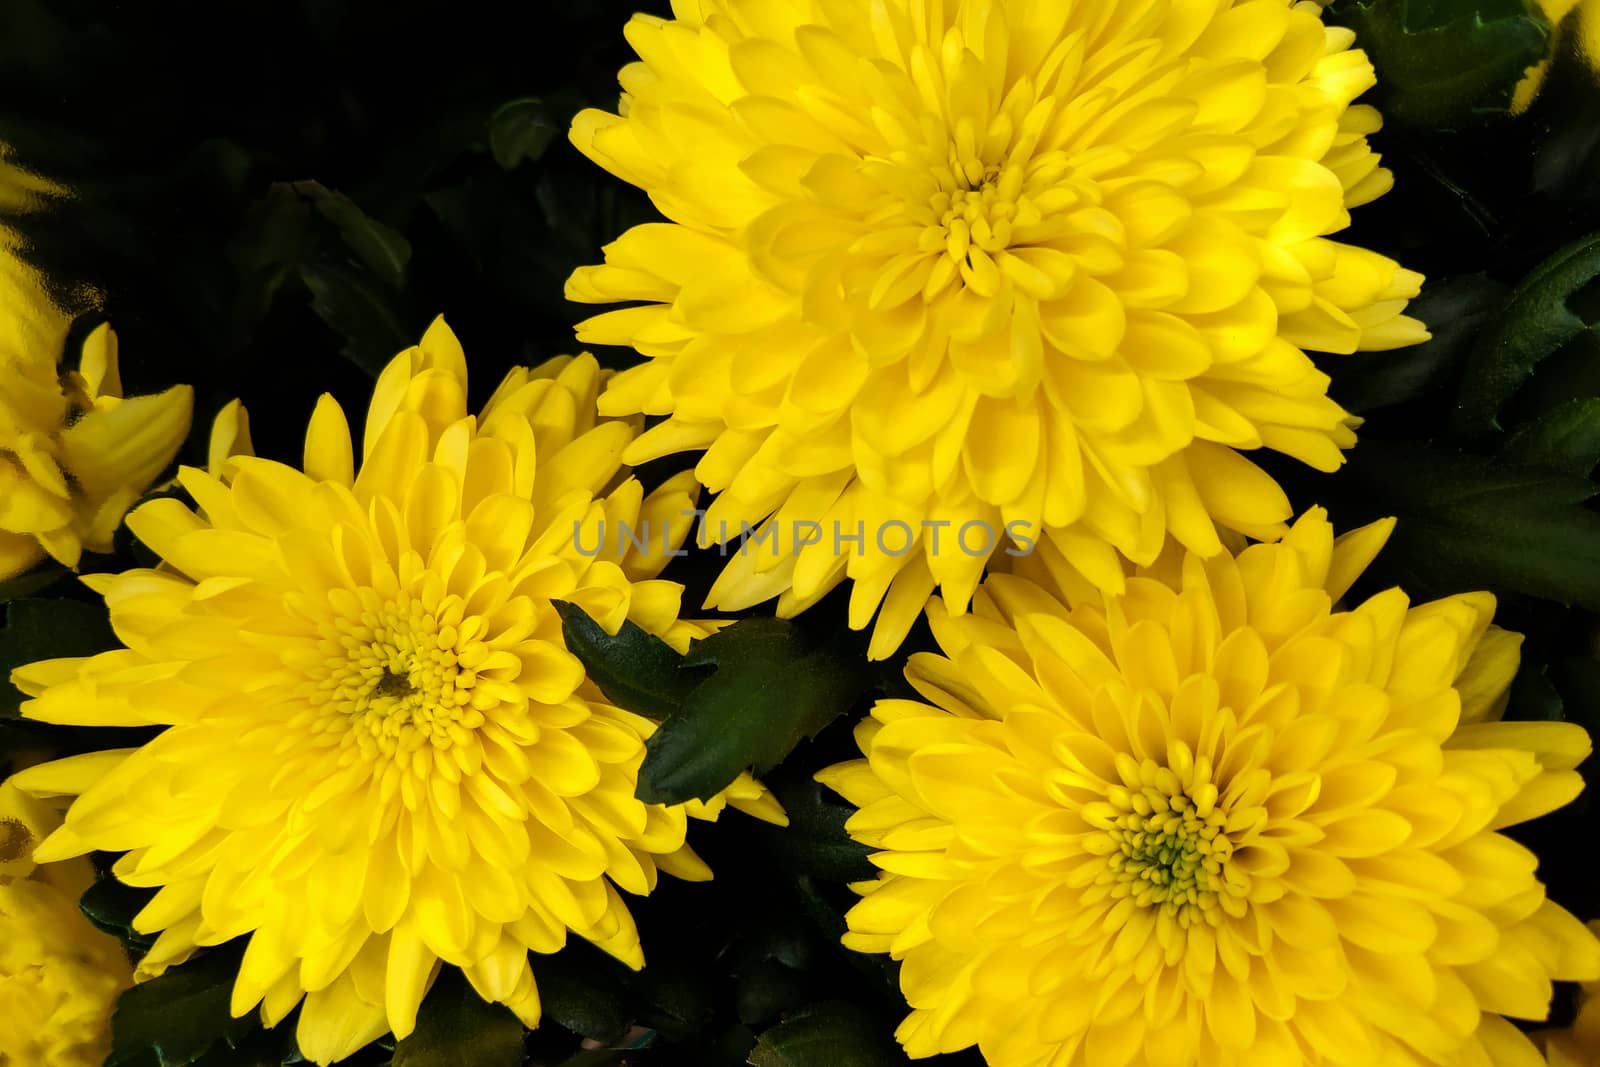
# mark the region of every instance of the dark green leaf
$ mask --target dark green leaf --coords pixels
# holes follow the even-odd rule
[[[908,1064],[909,1060],[894,1042],[891,1031],[860,1009],[845,1003],[831,1002],[807,1008],[761,1034],[748,1060],[753,1067],[890,1067]]]
[[[299,268],[300,277],[312,294],[312,306],[319,316],[346,341],[342,354],[371,374],[376,376],[394,355],[414,343],[415,339],[387,297],[370,275],[342,265],[323,263],[306,263]]]
[[[257,1029],[240,1039],[236,1045],[223,1042],[215,1043],[209,1051],[194,1062],[194,1067],[280,1067],[284,1062],[284,1049],[285,1034]]]
[[[1591,397],[1572,400],[1541,419],[1518,430],[1501,449],[1497,458],[1502,462],[1527,466],[1546,467],[1586,479],[1600,461],[1600,398]]]
[[[194,1063],[218,1042],[238,1043],[246,1032],[260,1025],[252,1015],[236,1020],[230,1014],[231,990],[243,952],[242,942],[214,949],[147,982],[132,987],[120,996],[112,1021],[113,1047],[106,1067],[121,1067],[154,1050],[162,1067],[179,1067]]]
[[[614,1045],[628,1029],[628,1020],[623,1007],[623,988],[617,972],[621,965],[583,944],[576,944],[556,955],[538,955],[533,958],[533,967],[545,1018],[575,1033],[608,1045]]]
[[[52,563],[42,565],[31,571],[0,582],[0,603],[12,601],[34,595],[50,587],[70,574],[66,569]]]
[[[345,244],[358,261],[386,285],[395,290],[404,288],[407,268],[412,252],[409,242],[400,234],[369,216],[349,198],[316,182],[303,181],[292,184],[294,191],[311,202],[316,211],[338,228]]]
[[[1520,283],[1469,356],[1460,389],[1454,421],[1457,431],[1473,435],[1500,429],[1499,412],[1542,361],[1600,320],[1600,233],[1571,244],[1545,261]]]
[[[1600,515],[1583,506],[1600,488],[1581,478],[1544,469],[1503,466],[1481,458],[1437,452],[1418,446],[1366,440],[1353,453],[1344,478],[1366,506],[1400,519],[1383,559],[1402,568],[1403,583],[1413,594],[1451,592],[1479,588],[1518,592],[1593,609],[1600,608]]]
[[[1552,664],[1550,671],[1554,688],[1559,694],[1560,717],[1581,725],[1592,734],[1600,730],[1600,661],[1590,656],[1568,658]],[[1598,770],[1591,762],[1585,769],[1591,776]]]
[[[1549,679],[1545,666],[1525,663],[1521,667],[1513,681],[1508,697],[1505,718],[1520,721],[1535,721],[1560,720],[1564,718],[1563,700],[1560,693]]]
[[[761,828],[776,854],[796,870],[829,881],[847,882],[871,879],[877,870],[867,859],[871,849],[854,841],[844,829],[845,822],[856,811],[808,775],[766,781],[789,816],[788,827]]]
[[[636,794],[647,803],[679,804],[693,798],[707,799],[726,787],[743,769],[752,768],[759,774],[778,763],[803,737],[810,736],[851,707],[873,684],[873,671],[854,641],[840,637],[817,643],[789,620],[760,617],[745,619],[693,645],[682,662],[686,666],[716,666],[716,671],[686,696],[682,707],[649,738]]]
[[[664,642],[626,620],[615,636],[608,634],[578,606],[556,600],[555,606],[562,619],[563,633],[568,649],[583,662],[589,677],[612,703],[635,713],[663,720],[675,713],[706,674],[702,671],[682,669],[683,657]]]
[[[536,161],[542,156],[558,131],[565,129],[565,122],[556,122],[543,100],[535,98],[524,98],[506,103],[497,110],[490,120],[489,139],[491,152],[497,164],[506,170],[513,170],[525,161]]]
[[[507,1008],[484,1001],[456,968],[445,968],[423,1003],[414,1032],[396,1044],[393,1067],[517,1067],[523,1063],[525,1028]]]
[[[748,1026],[759,1026],[768,1024],[799,1003],[804,995],[806,987],[803,974],[774,960],[757,961],[739,973],[736,1000],[736,1007],[739,1019]]]
[[[1505,296],[1506,287],[1479,273],[1430,282],[1406,312],[1426,323],[1434,337],[1423,344],[1396,351],[1359,352],[1326,360],[1323,364],[1333,379],[1332,396],[1351,412],[1363,413],[1417,398],[1427,392],[1444,387],[1463,364],[1472,345]]]
[[[311,230],[311,207],[289,184],[270,185],[264,196],[247,211],[237,235],[229,245],[228,255],[236,270],[238,279],[233,308],[233,344],[236,349],[246,346],[286,280],[293,277],[295,266],[312,258],[315,244]]]
[[[1379,75],[1377,103],[1387,119],[1406,125],[1436,130],[1454,130],[1508,112],[1515,88],[1527,69],[1545,57],[1549,46],[1550,26],[1535,6],[1520,0],[1342,0],[1330,7],[1329,20],[1349,27],[1357,33],[1356,44],[1370,55]]]
[[[118,938],[126,945],[132,945],[142,949],[150,943],[151,939],[132,930],[132,921],[155,894],[155,890],[128,886],[109,875],[97,880],[80,898],[80,908],[88,919],[99,929]]]
[[[10,673],[16,668],[39,660],[90,655],[115,647],[118,643],[110,627],[107,613],[103,606],[68,599],[17,599],[3,606],[4,627],[0,629],[0,716],[15,715],[24,696],[9,683]]]
[[[690,1039],[703,1032],[714,1009],[712,1001],[712,981],[704,960],[680,953],[675,955],[655,956],[634,981],[633,989],[639,999],[641,1011],[636,1022],[671,1040]]]

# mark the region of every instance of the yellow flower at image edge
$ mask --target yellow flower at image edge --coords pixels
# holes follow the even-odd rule
[[[1600,1062],[1600,981],[1585,982],[1580,991],[1577,1014],[1570,1027],[1559,1031],[1543,1031],[1537,1035],[1550,1067],[1591,1067]],[[1600,936],[1600,921],[1590,921],[1587,925],[1591,933]]]
[[[18,351],[0,345],[0,580],[21,573],[47,555],[65,566],[76,567],[83,551],[108,552],[125,513],[166,468],[189,433],[193,390],[180,385],[157,395],[122,398],[115,334],[103,324],[86,337],[78,369],[63,371],[55,363],[60,341],[50,351]]]
[[[62,827],[38,849],[42,859],[98,850],[125,852],[112,870],[126,884],[161,888],[133,925],[160,934],[139,970],[146,977],[206,946],[250,935],[232,996],[236,1015],[258,1005],[271,1026],[304,1001],[296,1035],[306,1056],[326,1065],[390,1031],[404,1038],[441,963],[461,968],[476,990],[536,1026],[541,1011],[527,952],[556,952],[572,931],[636,968],[644,958],[621,892],[650,893],[660,870],[689,879],[711,875],[685,843],[686,816],[714,817],[727,802],[779,823],[782,809],[746,776],[709,805],[647,806],[633,795],[650,722],[608,704],[564,645],[554,599],[576,603],[612,633],[628,619],[680,649],[707,629],[677,619],[681,587],[653,578],[666,556],[581,554],[599,524],[686,530],[693,480],[675,479],[648,496],[618,469],[632,426],[594,420],[601,373],[592,356],[564,357],[510,374],[477,418],[466,412],[466,365],[460,345],[441,320],[379,376],[368,412],[359,471],[343,410],[324,396],[306,436],[304,470],[246,455],[241,412],[231,406],[212,445],[217,471],[182,468],[179,477],[199,511],[167,498],[140,506],[127,521],[163,567],[83,579],[105,597],[122,649],[90,658],[39,662],[15,672],[26,718],[62,724],[168,727],[143,747],[74,757],[23,771],[18,785],[41,795],[75,795]]]
[[[1560,807],[1578,794],[1590,738],[1574,723],[1494,721],[1518,661],[1520,637],[1490,627],[1494,599],[1474,593],[1414,606],[1395,588],[1344,611],[1332,607],[1388,536],[1389,522],[1335,537],[1317,510],[1302,518],[1282,541],[1210,558],[1176,552],[1127,580],[1124,595],[1058,595],[1020,575],[991,576],[966,616],[934,603],[929,614],[944,654],[912,656],[906,675],[926,701],[882,700],[857,732],[864,757],[818,774],[860,809],[846,825],[882,872],[848,914],[848,946],[901,959],[900,985],[912,1010],[897,1035],[915,1057],[978,1045],[991,1067],[1430,1064],[1453,1067],[1517,1067],[1544,1063],[1536,1048],[1508,1019],[1546,1019],[1554,980],[1600,979],[1600,942],[1544,894],[1533,854],[1498,831]]]
[[[23,794],[10,781],[0,784],[0,1063],[14,1067],[99,1067],[110,1051],[110,1019],[117,996],[131,984],[132,969],[117,940],[97,930],[79,910],[78,899],[93,881],[93,871],[85,858],[37,866],[29,857],[35,845],[61,822],[58,814],[42,802]]]
[[[1515,115],[1525,111],[1539,94],[1555,56],[1572,40],[1574,49],[1588,67],[1600,70],[1600,0],[1536,0],[1537,6],[1544,14],[1551,27],[1548,57],[1528,70],[1515,89],[1511,110]]]
[[[635,226],[568,280],[568,297],[581,302],[637,304],[581,323],[583,341],[632,346],[650,359],[609,383],[600,410],[668,416],[629,447],[628,462],[703,448],[696,475],[719,496],[707,511],[704,542],[771,520],[786,546],[795,522],[820,522],[824,535],[798,552],[745,552],[730,562],[708,603],[731,610],[777,596],[782,616],[805,609],[846,577],[854,580],[849,623],[861,629],[882,605],[871,654],[892,653],[937,585],[953,611],[963,610],[1003,532],[1046,531],[1079,570],[1107,589],[1121,588],[1121,556],[1148,565],[1171,535],[1203,557],[1219,553],[1218,524],[1262,539],[1280,535],[1292,511],[1282,491],[1240,451],[1268,448],[1331,471],[1354,442],[1354,419],[1326,395],[1328,380],[1305,353],[1394,348],[1427,338],[1421,324],[1401,314],[1422,279],[1382,255],[1328,239],[1392,183],[1367,144],[1381,117],[1354,101],[1375,79],[1350,30],[1324,26],[1318,4],[1263,0],[1174,0],[1054,4],[1015,0],[888,0],[870,5],[782,0],[678,0],[673,21],[636,15],[626,33],[641,60],[622,69],[619,115],[586,110],[573,122],[572,141],[603,168],[646,191],[671,223]],[[866,542],[838,550],[833,526]],[[953,539],[970,522],[969,551]]]

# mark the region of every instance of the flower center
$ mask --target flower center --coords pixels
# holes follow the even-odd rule
[[[1214,925],[1221,921],[1224,909],[1220,897],[1235,894],[1228,868],[1236,847],[1227,830],[1227,812],[1218,804],[1218,788],[1204,776],[1194,776],[1187,785],[1172,770],[1145,760],[1139,769],[1137,786],[1111,785],[1105,801],[1084,812],[1105,834],[1098,850],[1106,856],[1105,868],[1098,879],[1115,897],[1130,897],[1136,906],[1164,911],[1184,927],[1201,922]]]
[[[0,862],[10,862],[26,858],[33,845],[32,835],[28,829],[20,820],[12,818],[0,819]]]
[[[953,188],[941,187],[931,199],[930,205],[939,221],[937,231],[949,256],[959,264],[967,259],[973,245],[992,255],[1010,246],[1017,219],[1024,176],[1023,168],[1014,164],[1003,168],[987,167],[974,160],[966,167],[960,165],[952,151]]]
[[[470,706],[476,675],[457,650],[462,635],[417,599],[402,592],[387,602],[367,604],[358,612],[339,612],[325,624],[323,649],[329,653],[327,672],[319,681],[312,700],[348,729],[346,736],[370,755],[402,755],[429,744],[438,749],[468,741],[468,732],[484,724],[483,714]]]

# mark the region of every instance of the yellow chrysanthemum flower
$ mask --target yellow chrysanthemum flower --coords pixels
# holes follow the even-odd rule
[[[1589,981],[1580,988],[1577,1014],[1570,1027],[1560,1031],[1547,1031],[1538,1035],[1550,1067],[1591,1067],[1600,1062],[1600,981]],[[1592,921],[1587,924],[1591,933],[1600,936],[1600,921]]]
[[[1544,1048],[1544,1056],[1551,1067],[1593,1067],[1600,1062],[1600,981],[1585,982],[1578,994],[1578,1016],[1566,1030],[1549,1030],[1538,1035],[1539,1041]],[[1600,920],[1589,922],[1589,932],[1600,937]]]
[[[700,447],[699,480],[722,494],[709,509],[701,541],[713,541],[774,516],[783,552],[746,552],[731,563],[709,602],[734,609],[780,594],[779,614],[799,612],[847,576],[855,581],[849,624],[861,629],[883,602],[872,655],[893,651],[937,584],[952,609],[963,610],[990,554],[1012,534],[1020,550],[1046,528],[1078,567],[1110,589],[1123,580],[1116,553],[1147,565],[1170,534],[1203,556],[1220,552],[1215,523],[1261,537],[1280,536],[1291,507],[1276,483],[1236,451],[1269,447],[1330,471],[1356,437],[1304,348],[1339,353],[1407,345],[1428,335],[1401,311],[1422,280],[1384,256],[1327,239],[1392,182],[1366,143],[1380,115],[1351,102],[1375,81],[1349,30],[1324,26],[1315,2],[1204,0],[1056,3],[1039,0],[674,0],[675,21],[636,15],[626,34],[642,60],[623,69],[621,116],[588,109],[575,119],[571,140],[601,167],[646,190],[671,223],[635,226],[606,249],[606,263],[573,274],[567,296],[580,302],[643,302],[581,323],[580,339],[637,348],[649,361],[614,378],[600,401],[602,412],[669,415],[628,449],[629,462]]]
[[[15,236],[0,227],[0,580],[17,575],[48,555],[66,566],[76,566],[83,551],[110,552],[113,535],[127,510],[171,462],[189,431],[193,390],[181,385],[158,395],[123,399],[118,369],[116,337],[104,324],[86,338],[77,370],[58,368],[70,320],[47,296],[39,276],[17,257]],[[0,159],[0,210],[17,210],[51,189]]]
[[[866,757],[818,775],[860,808],[846,826],[883,871],[849,913],[848,945],[903,960],[899,981],[912,1010],[897,1036],[918,1057],[978,1045],[992,1067],[1189,1067],[1196,1064],[1513,1066],[1542,1062],[1535,1048],[1506,1018],[1545,1019],[1555,979],[1600,979],[1600,943],[1543,892],[1532,853],[1496,831],[1557,808],[1577,795],[1590,738],[1573,723],[1490,721],[1516,667],[1520,637],[1489,628],[1493,598],[1471,593],[1413,607],[1397,588],[1344,611],[1332,607],[1393,528],[1387,522],[1335,539],[1325,516],[1312,512],[1281,541],[1207,559],[1190,552],[1128,579],[1124,594],[1058,597],[1016,574],[989,578],[964,617],[934,601],[929,614],[945,656],[915,655],[906,674],[927,701],[882,700],[857,734]]]
[[[93,870],[85,858],[37,866],[30,857],[34,846],[61,823],[59,814],[49,806],[20,792],[11,781],[0,783],[0,1063],[9,1067],[99,1067],[110,1051],[110,1019],[117,996],[131,984],[131,966],[116,939],[97,930],[80,911],[77,901],[93,881]]]
[[[140,968],[148,976],[206,946],[250,935],[232,998],[237,1015],[258,1005],[272,1026],[304,999],[297,1034],[303,1053],[320,1064],[340,1059],[389,1030],[405,1037],[440,962],[461,968],[478,992],[536,1025],[541,1008],[526,954],[559,950],[570,930],[637,968],[643,961],[635,927],[619,892],[650,893],[660,870],[691,879],[710,875],[685,842],[686,816],[713,817],[724,803],[668,808],[635,800],[636,778],[652,723],[608,704],[565,645],[553,599],[576,603],[612,632],[628,619],[680,649],[705,629],[677,619],[681,587],[653,578],[666,556],[577,551],[575,528],[638,523],[642,514],[685,535],[693,480],[676,479],[649,496],[619,469],[633,426],[594,418],[601,371],[589,355],[513,371],[476,419],[466,411],[466,360],[442,319],[380,375],[368,412],[359,471],[345,415],[329,396],[319,401],[306,438],[304,470],[249,456],[239,408],[230,407],[212,444],[221,475],[183,467],[178,477],[200,508],[160,498],[129,515],[130,529],[164,561],[163,567],[83,579],[106,598],[122,649],[86,659],[45,661],[16,671],[26,717],[55,724],[168,726],[144,747],[84,755],[25,770],[18,784],[41,795],[76,795],[63,825],[36,853],[51,860],[95,849],[126,853],[112,869],[127,884],[163,888],[133,922],[138,931],[163,931]],[[784,818],[774,800],[746,776],[728,801],[776,822]]]
[[[1554,57],[1564,47],[1569,31],[1577,35],[1573,40],[1577,52],[1591,68],[1600,69],[1600,0],[1535,0],[1552,27],[1548,57],[1529,69],[1515,90],[1511,110],[1515,115],[1527,110],[1541,89]]]

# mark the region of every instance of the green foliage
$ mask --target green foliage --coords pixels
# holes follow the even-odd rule
[[[809,776],[783,769],[788,772],[765,778],[766,783],[784,807],[789,819],[789,826],[768,831],[773,853],[793,875],[806,875],[832,882],[844,883],[872,879],[878,871],[867,859],[870,849],[854,841],[845,830],[845,823],[855,810]]]
[[[1546,469],[1496,464],[1480,458],[1376,441],[1366,442],[1353,455],[1345,477],[1374,510],[1398,517],[1398,525],[1387,552],[1404,559],[1406,586],[1413,594],[1474,588],[1510,591],[1600,611],[1600,515],[1583,506],[1600,488],[1585,479]]]
[[[9,683],[10,674],[16,668],[39,660],[90,655],[117,646],[104,606],[65,599],[23,598],[9,601],[0,606],[4,621],[0,631],[0,717],[15,716],[24,696]]]
[[[1330,394],[1352,413],[1363,414],[1426,397],[1438,404],[1446,403],[1442,394],[1455,379],[1472,346],[1504,298],[1507,287],[1479,272],[1430,282],[1421,295],[1407,308],[1407,313],[1428,325],[1432,339],[1420,345],[1395,351],[1361,352],[1329,362],[1326,369],[1334,378]]]
[[[755,1067],[892,1067],[911,1063],[871,1018],[850,1005],[841,1003],[825,1003],[798,1013],[761,1035],[748,1061]]]
[[[588,676],[610,701],[633,712],[662,720],[678,711],[701,680],[704,672],[683,669],[682,656],[664,642],[626,620],[615,635],[609,635],[579,607],[563,601],[554,604],[562,619],[564,639],[569,650],[584,662]]]
[[[484,1002],[457,969],[446,967],[424,1000],[414,1032],[395,1044],[393,1067],[461,1067],[467,1063],[477,1067],[520,1067],[524,1057],[524,1027],[505,1007]]]
[[[97,0],[13,0],[0,6],[0,139],[31,166],[72,186],[76,199],[56,211],[7,220],[74,307],[91,288],[106,302],[75,325],[75,338],[107,316],[121,335],[125,380],[137,390],[194,382],[198,417],[184,460],[204,462],[205,420],[230,398],[245,400],[260,453],[292,460],[318,393],[331,392],[358,421],[374,374],[442,313],[466,342],[477,403],[509,366],[576,349],[571,325],[593,311],[562,299],[563,280],[630,224],[657,217],[646,196],[601,174],[565,141],[568,118],[582,106],[615,107],[618,69],[631,58],[620,29],[636,8],[666,15],[666,0],[527,5],[306,0],[232,10],[229,48],[184,5],[109,5]],[[1347,470],[1333,477],[1281,465],[1296,508],[1327,502],[1340,528],[1390,513],[1402,519],[1369,584],[1401,580],[1416,599],[1485,586],[1501,594],[1501,622],[1529,635],[1507,715],[1600,724],[1599,559],[1593,475],[1600,444],[1598,245],[1572,236],[1600,231],[1600,116],[1593,73],[1569,51],[1557,57],[1535,108],[1521,120],[1505,113],[1522,70],[1546,56],[1548,27],[1525,0],[1338,0],[1330,17],[1355,28],[1383,79],[1364,100],[1382,108],[1387,127],[1373,138],[1397,185],[1335,238],[1378,250],[1430,276],[1413,309],[1435,336],[1415,349],[1322,359],[1337,400],[1366,419]],[[577,608],[560,606],[566,639],[608,700],[661,722],[640,774],[640,796],[667,801],[714,794],[741,770],[757,767],[790,816],[785,830],[732,813],[689,832],[717,878],[689,887],[666,877],[652,896],[632,901],[649,965],[637,975],[584,943],[534,960],[546,1021],[532,1034],[445,967],[407,1041],[364,1051],[351,1064],[532,1064],[563,1067],[872,1065],[904,1062],[888,1037],[905,1011],[894,962],[841,948],[850,883],[875,871],[842,827],[853,810],[811,778],[819,767],[858,755],[850,731],[873,689],[888,690],[904,660],[870,666],[837,601],[825,601],[794,622],[746,618],[681,655],[630,623],[609,636]],[[209,951],[123,998],[113,1065],[231,1067],[297,1063],[292,1018],[271,1032],[226,1014],[236,946]],[[110,647],[106,620],[59,567],[0,584],[0,667]],[[1593,814],[1576,807],[1527,832],[1555,898],[1584,915],[1600,914],[1600,890],[1567,842],[1593,837]],[[111,731],[46,728],[14,719],[18,694],[0,695],[0,759],[23,749],[86,750],[125,742]],[[149,945],[129,924],[149,894],[102,878],[82,900],[83,911],[137,954]],[[701,553],[673,565],[692,605],[721,559]],[[125,534],[103,571],[155,562]],[[632,352],[599,351],[608,367],[634,361]],[[931,1062],[978,1064],[976,1053]]]
[[[1536,6],[1526,0],[1342,0],[1331,7],[1329,19],[1354,29],[1359,46],[1371,56],[1380,78],[1376,101],[1387,118],[1408,125],[1448,131],[1509,112],[1514,89],[1528,68],[1547,56],[1550,27]]]
[[[507,171],[514,170],[524,162],[535,162],[542,156],[556,135],[564,130],[569,117],[576,109],[569,95],[551,105],[535,97],[511,101],[501,106],[490,119],[489,142],[491,152],[497,164]]]
[[[200,1062],[214,1048],[234,1049],[261,1028],[253,1015],[233,1020],[229,1010],[232,984],[243,952],[242,941],[214,949],[147,982],[132,987],[120,996],[112,1021],[113,1047],[105,1067],[122,1067],[152,1061],[163,1067],[183,1067]]]
[[[819,640],[787,619],[749,618],[695,643],[683,661],[683,667],[715,666],[715,672],[692,691],[681,706],[647,741],[647,755],[640,773],[639,796],[648,802],[675,803],[692,798],[709,799],[747,766],[762,774],[780,762],[802,738],[811,736],[854,705],[872,686],[874,680],[858,642],[843,634]]]
[[[804,738],[812,735],[847,710],[876,683],[855,636],[838,633],[820,638],[788,620],[760,617],[742,620],[694,643],[682,658],[663,643],[628,623],[612,638],[570,605],[560,608],[569,646],[609,698],[628,709],[666,720],[648,740],[637,789],[639,798],[652,804],[711,798],[747,768],[761,774],[776,765]]]
[[[624,967],[585,945],[575,945],[553,956],[534,956],[533,966],[545,1018],[579,1035],[609,1045],[618,1043],[627,1031],[630,1021],[625,1003]]]
[[[1545,416],[1522,427],[1506,441],[1498,453],[1501,461],[1518,465],[1545,468],[1586,479],[1600,462],[1600,397],[1580,397],[1567,402]]]
[[[1498,417],[1503,406],[1533,374],[1539,363],[1600,322],[1600,234],[1591,235],[1571,244],[1545,262],[1518,285],[1469,356],[1459,390],[1454,421],[1457,431],[1467,435],[1501,429]]]
[[[82,912],[97,928],[119,939],[131,956],[137,959],[149,948],[154,938],[139,933],[133,929],[133,919],[149,902],[155,894],[154,890],[129,886],[107,874],[96,880],[78,901]]]

